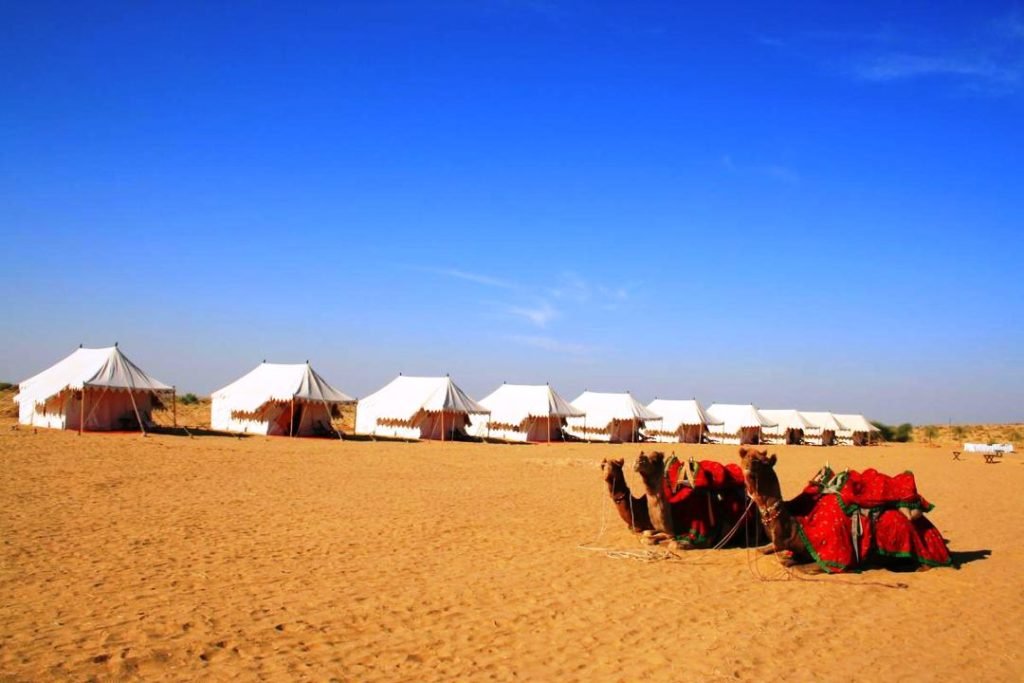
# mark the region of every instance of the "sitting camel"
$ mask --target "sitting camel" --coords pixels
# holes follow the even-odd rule
[[[741,466],[743,470],[748,494],[754,502],[760,514],[761,521],[771,541],[771,546],[763,550],[766,554],[783,551],[790,551],[796,556],[810,560],[803,543],[800,538],[797,525],[786,509],[782,496],[780,483],[774,469],[777,459],[776,455],[769,456],[766,450],[744,446],[739,449]]]
[[[648,513],[654,533],[650,535],[655,542],[674,538],[674,529],[672,509],[665,496],[664,475],[665,477],[664,454],[660,452],[654,452],[649,456],[641,452],[634,466],[635,471],[639,473],[644,483]]]
[[[649,531],[653,529],[648,512],[648,504],[645,496],[633,497],[626,481],[623,470],[624,464],[624,459],[610,460],[602,460],[601,466],[610,496],[620,516],[631,530],[637,532]]]
[[[951,561],[943,536],[922,514],[933,507],[918,493],[912,473],[906,472],[893,478],[870,469],[862,472],[847,471],[837,475],[827,468],[823,469],[796,498],[788,502],[783,500],[778,477],[774,469],[777,459],[762,449],[742,447],[739,452],[747,492],[760,511],[762,521],[771,541],[769,552],[790,551],[792,563],[814,561],[812,568],[830,572],[840,572],[852,569],[871,559],[910,562],[923,569],[933,566],[948,566]]]

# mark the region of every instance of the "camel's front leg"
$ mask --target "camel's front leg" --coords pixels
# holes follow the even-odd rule
[[[642,531],[642,539],[645,544],[656,545],[662,542],[673,539],[672,536],[666,533],[649,530]]]

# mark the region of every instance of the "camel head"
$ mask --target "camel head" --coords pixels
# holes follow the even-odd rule
[[[751,495],[757,495],[762,498],[769,497],[781,499],[781,489],[777,475],[774,469],[777,459],[775,453],[769,456],[767,450],[744,446],[739,449],[740,464],[743,470],[747,489]]]
[[[648,455],[641,452],[634,466],[634,470],[640,474],[645,483],[650,483],[658,481],[664,476],[664,453],[655,451]]]
[[[616,480],[623,477],[624,459],[611,459],[613,460],[604,459],[601,464],[601,468],[606,482],[610,484]]]

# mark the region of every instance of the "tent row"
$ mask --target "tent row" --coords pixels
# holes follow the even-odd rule
[[[695,400],[656,400],[645,406],[628,393],[584,392],[570,403],[548,385],[503,385],[478,402],[469,396],[448,377],[399,377],[369,396],[358,401],[331,385],[308,364],[263,363],[242,377],[211,394],[211,427],[216,430],[247,434],[304,436],[336,434],[333,422],[344,404],[355,404],[355,434],[385,438],[449,440],[472,437],[514,442],[543,442],[573,440],[619,443],[645,441],[680,443],[790,443],[863,445],[876,430],[863,416],[789,410],[760,410],[749,404],[713,404],[705,409]],[[15,400],[19,405],[19,421],[27,425],[84,431],[148,428],[153,410],[168,400],[175,406],[174,388],[146,374],[116,346],[100,349],[81,348],[48,369],[21,383]]]

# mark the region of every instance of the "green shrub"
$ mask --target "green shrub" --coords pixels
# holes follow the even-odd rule
[[[187,393],[179,398],[180,402],[185,405],[194,405],[199,403],[199,400],[194,393]]]
[[[895,437],[895,441],[903,443],[913,441],[913,425],[909,423],[903,423],[896,428]]]
[[[11,389],[16,387],[16,385],[8,382],[0,382],[0,391]]]
[[[913,426],[909,423],[905,423],[896,427],[875,421],[871,423],[879,429],[881,437],[885,442],[896,442],[905,443],[912,440],[912,434]]]

